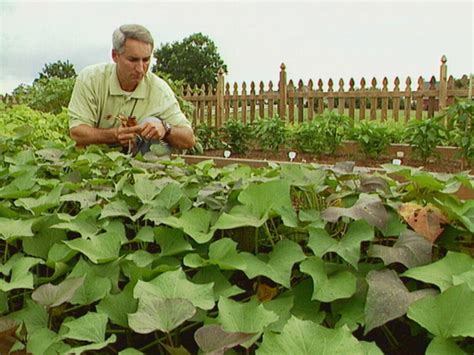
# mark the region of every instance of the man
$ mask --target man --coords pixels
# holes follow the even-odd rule
[[[123,25],[113,32],[112,58],[115,63],[94,65],[84,68],[77,78],[68,109],[70,118],[69,126],[71,138],[80,146],[95,144],[121,145],[143,153],[149,149],[151,143],[165,142],[174,147],[182,149],[191,148],[195,142],[191,125],[182,112],[173,92],[166,82],[148,71],[152,55],[154,42],[150,32],[141,25]],[[136,116],[136,125],[127,126],[120,121],[130,116]]]

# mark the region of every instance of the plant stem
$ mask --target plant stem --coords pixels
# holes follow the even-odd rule
[[[170,333],[168,332],[166,333],[168,341],[170,346],[174,348],[175,347]]]
[[[386,337],[392,348],[398,348],[399,346],[399,344],[397,340],[392,333],[388,327],[384,324],[381,328],[383,332]]]

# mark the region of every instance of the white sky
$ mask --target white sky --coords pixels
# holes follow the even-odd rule
[[[351,77],[358,83],[363,76],[369,84],[372,77],[376,77],[379,84],[385,75],[391,88],[395,77],[399,76],[403,86],[408,75],[415,81],[421,75],[426,78],[439,75],[440,58],[443,54],[447,56],[448,74],[457,78],[473,72],[473,2],[435,1],[393,2],[357,1],[347,2],[309,1],[302,2],[234,1],[206,2],[200,1],[174,2],[152,1],[66,1],[32,2],[0,0],[0,94],[10,92],[21,83],[31,84],[46,63],[69,60],[78,72],[87,65],[110,61],[112,31],[123,23],[139,23],[147,27],[154,37],[156,45],[180,40],[196,32],[202,32],[214,41],[229,71],[227,82],[260,81],[277,83],[280,64],[285,62],[289,79],[305,81],[323,79],[325,88],[330,77],[336,82],[342,77],[347,84]]]

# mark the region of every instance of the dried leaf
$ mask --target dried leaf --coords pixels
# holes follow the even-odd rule
[[[415,232],[419,234],[432,243],[434,243],[444,230],[444,228],[440,225],[448,223],[447,219],[439,209],[433,205],[429,204],[424,207],[415,203],[405,203],[400,206],[399,213]]]
[[[257,296],[260,302],[264,302],[272,300],[278,293],[278,288],[276,287],[272,287],[268,285],[263,283],[259,283],[257,287]]]

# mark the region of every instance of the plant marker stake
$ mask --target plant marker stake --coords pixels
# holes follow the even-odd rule
[[[292,151],[291,150],[288,154],[288,156],[290,160],[290,162],[292,162],[296,156],[296,152]]]
[[[230,157],[231,156],[231,152],[229,150],[225,150],[223,154],[224,154],[224,158],[226,158],[226,159]]]
[[[401,160],[399,159],[393,159],[392,162],[393,165],[401,165]]]

